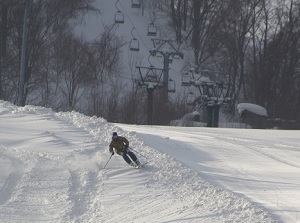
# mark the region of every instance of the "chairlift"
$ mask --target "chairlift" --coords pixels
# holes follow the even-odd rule
[[[160,58],[162,58],[162,54],[159,52],[158,51],[155,55],[155,57]]]
[[[185,86],[191,86],[192,82],[191,81],[191,77],[189,73],[188,72],[184,72],[186,73],[183,73],[182,78],[182,84],[180,85]]]
[[[139,41],[135,38],[133,38],[130,42],[130,50],[133,51],[139,51]]]
[[[169,57],[169,63],[170,65],[173,61],[173,56],[171,54]]]
[[[157,84],[159,82],[157,77],[153,72],[149,72],[145,77],[145,82],[148,82]]]
[[[120,11],[118,10],[115,15],[115,23],[122,24],[124,23],[124,14]]]
[[[141,3],[140,0],[132,0],[132,6],[131,4],[132,8],[140,8],[141,7]]]
[[[195,96],[193,92],[189,92],[187,96],[187,104],[190,105],[194,105],[195,101]]]
[[[153,71],[155,69],[153,65],[151,64],[149,60],[150,56],[148,57],[148,61],[150,64],[151,65],[147,68],[151,71]]]
[[[181,56],[178,54],[174,54],[173,57],[173,59],[181,59]]]
[[[211,72],[211,71],[207,69],[205,69],[200,72],[204,75],[202,76],[209,77]]]
[[[116,14],[115,15],[115,23],[122,23],[120,24],[124,23],[124,15],[120,10],[117,5],[119,1],[120,0],[117,0],[115,4],[115,6],[117,10]]]
[[[224,100],[224,103],[229,104],[233,101],[232,100],[230,97],[226,97]]]
[[[168,85],[168,92],[173,93],[177,92],[176,91],[176,86],[174,80],[170,79],[169,78]]]
[[[224,104],[223,105],[222,110],[224,111],[222,112],[229,113],[231,110],[231,104],[226,103]]]
[[[148,36],[156,36],[157,34],[157,29],[156,25],[152,22],[150,24],[149,23],[147,28],[148,34]]]
[[[133,33],[133,31],[135,28],[134,26],[132,30],[131,31],[131,33],[133,38],[130,42],[130,50],[133,51],[139,51],[139,42],[135,37]]]

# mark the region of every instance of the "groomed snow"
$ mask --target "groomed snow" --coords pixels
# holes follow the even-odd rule
[[[134,126],[109,123],[102,118],[88,117],[75,112],[55,113],[49,109],[31,106],[17,107],[7,102],[0,101],[0,222],[69,222],[148,222],[195,222],[199,223],[226,222],[299,222],[300,217],[299,213],[300,207],[299,151],[300,135],[298,131],[218,129],[207,128]],[[114,130],[130,139],[130,144],[143,163],[146,156],[149,162],[143,169],[135,169],[129,166],[117,155],[113,156],[105,170],[103,167],[109,159],[108,145]]]

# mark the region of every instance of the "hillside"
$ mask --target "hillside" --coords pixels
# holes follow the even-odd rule
[[[122,72],[123,81],[126,81],[134,75],[134,77],[139,78],[138,72],[135,68],[135,66],[152,66],[159,68],[163,68],[163,58],[161,57],[150,56],[149,50],[153,49],[154,45],[152,39],[158,39],[171,40],[174,42],[174,46],[179,47],[175,41],[175,36],[174,32],[170,26],[169,16],[162,12],[157,12],[155,19],[151,18],[147,7],[142,14],[142,8],[131,8],[131,1],[111,1],[95,0],[95,7],[100,10],[100,15],[90,14],[84,17],[84,22],[75,29],[77,35],[81,36],[88,41],[92,41],[99,37],[103,31],[105,25],[110,25],[115,24],[115,34],[120,37],[121,37],[125,44],[122,48],[122,55],[121,55],[123,67]],[[176,82],[176,89],[181,92],[181,82],[182,68],[188,64],[194,64],[192,57],[193,53],[191,50],[187,50],[187,46],[184,44],[180,44],[180,49],[184,54],[184,59],[174,59],[172,63],[170,63],[170,70],[169,72],[170,78]],[[157,31],[156,36],[148,36],[148,26],[152,21],[155,20],[155,24]],[[130,41],[135,38],[136,38],[139,44],[139,51],[130,51]],[[115,23],[115,16],[118,10],[120,10],[124,16],[124,23]],[[174,51],[169,44],[165,44],[162,48],[166,50]]]

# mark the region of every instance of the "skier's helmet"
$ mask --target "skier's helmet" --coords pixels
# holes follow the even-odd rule
[[[112,139],[116,139],[118,137],[117,132],[113,132],[112,137]]]

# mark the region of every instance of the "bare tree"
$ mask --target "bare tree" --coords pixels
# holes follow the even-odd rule
[[[85,12],[94,10],[91,4],[93,0],[69,0],[65,1],[53,0],[39,0],[35,1],[30,1],[30,15],[28,23],[29,27],[28,44],[26,56],[26,64],[25,91],[26,89],[25,97],[27,98],[28,94],[36,89],[36,84],[41,81],[43,70],[43,64],[47,55],[47,53],[52,46],[55,36],[59,33],[69,29],[70,25],[69,20],[79,17]],[[2,39],[5,39],[5,43],[2,41],[5,45],[7,59],[13,60],[11,67],[14,66],[19,67],[19,60],[21,52],[22,34],[22,22],[24,10],[23,9],[22,1],[11,1],[1,0],[1,7],[8,5],[7,14],[7,21],[10,32],[1,32]],[[5,23],[4,14],[1,20],[2,26],[1,30],[6,30],[4,27]],[[17,85],[18,78],[14,79],[10,78],[10,83],[14,83],[11,85]],[[18,77],[19,72],[17,67],[15,75],[9,75]],[[2,89],[7,84],[0,82]],[[3,62],[0,67],[3,68]],[[5,7],[3,9],[6,13]]]
[[[80,39],[76,38],[71,35],[65,35],[67,36],[62,36],[59,42],[57,42],[55,54],[56,56],[56,60],[60,60],[60,67],[58,67],[57,74],[59,77],[59,83],[58,85],[63,96],[63,99],[66,110],[74,110],[78,101],[83,95],[87,86],[88,86],[92,83],[93,79],[91,68],[92,68],[91,63],[93,58],[92,58],[88,48]]]
[[[218,31],[220,27],[220,12],[222,12],[221,7],[223,4],[223,0],[222,3],[218,0],[212,0],[208,1],[200,0],[193,0],[193,4],[191,4],[190,8],[192,20],[191,24],[193,25],[188,29],[187,37],[186,35],[185,40],[188,45],[192,45],[194,51],[195,65],[200,66],[212,56],[219,46],[216,40],[216,35],[218,35]]]
[[[19,67],[17,63],[16,63],[18,58],[16,54],[19,52],[13,49],[14,43],[12,39],[13,34],[15,30],[15,19],[18,12],[18,7],[19,1],[15,0],[0,0],[0,99],[14,101],[16,98],[16,94],[15,89],[17,89],[18,73]]]
[[[120,86],[114,86],[114,78],[119,77],[120,71],[120,66],[121,60],[120,55],[122,46],[125,44],[123,40],[115,35],[116,27],[113,25],[109,26],[105,26],[101,35],[98,39],[93,42],[88,45],[90,45],[90,49],[93,55],[93,66],[94,81],[90,87],[90,93],[92,96],[89,100],[92,107],[89,112],[90,114],[103,116],[109,113],[104,110],[107,105],[107,96],[112,94],[108,93],[114,89],[112,88],[117,88]],[[109,111],[113,113],[117,111]]]
[[[182,23],[184,15],[184,10],[183,3],[187,2],[186,1],[178,0],[176,6],[175,4],[175,0],[171,0],[171,6],[170,4],[171,12],[171,17],[173,22],[172,24],[174,28],[176,35],[176,41],[181,42],[182,36],[181,37],[182,27]]]
[[[272,11],[265,9],[265,12],[269,12],[268,17],[266,17],[265,24],[269,24],[265,28],[263,42],[259,45],[263,46],[257,54],[258,56],[258,66],[257,73],[254,77],[255,83],[255,98],[256,102],[266,106],[269,112],[270,117],[281,117],[286,119],[299,118],[298,114],[294,109],[300,106],[298,102],[299,94],[299,88],[297,84],[299,80],[299,49],[300,27],[299,4],[292,0],[288,5],[286,2],[282,1],[280,5]],[[273,12],[273,19],[270,18],[271,12]]]
[[[232,98],[235,103],[241,96],[245,99],[247,99],[246,85],[245,80],[247,62],[246,58],[250,51],[249,52],[250,35],[253,24],[254,18],[253,10],[257,8],[257,7],[260,2],[259,0],[246,1],[248,2],[240,1],[230,1],[228,5],[226,10],[228,13],[226,21],[223,25],[224,29],[224,45],[227,50],[230,57],[230,69],[228,73],[230,74],[230,81],[232,88]]]

